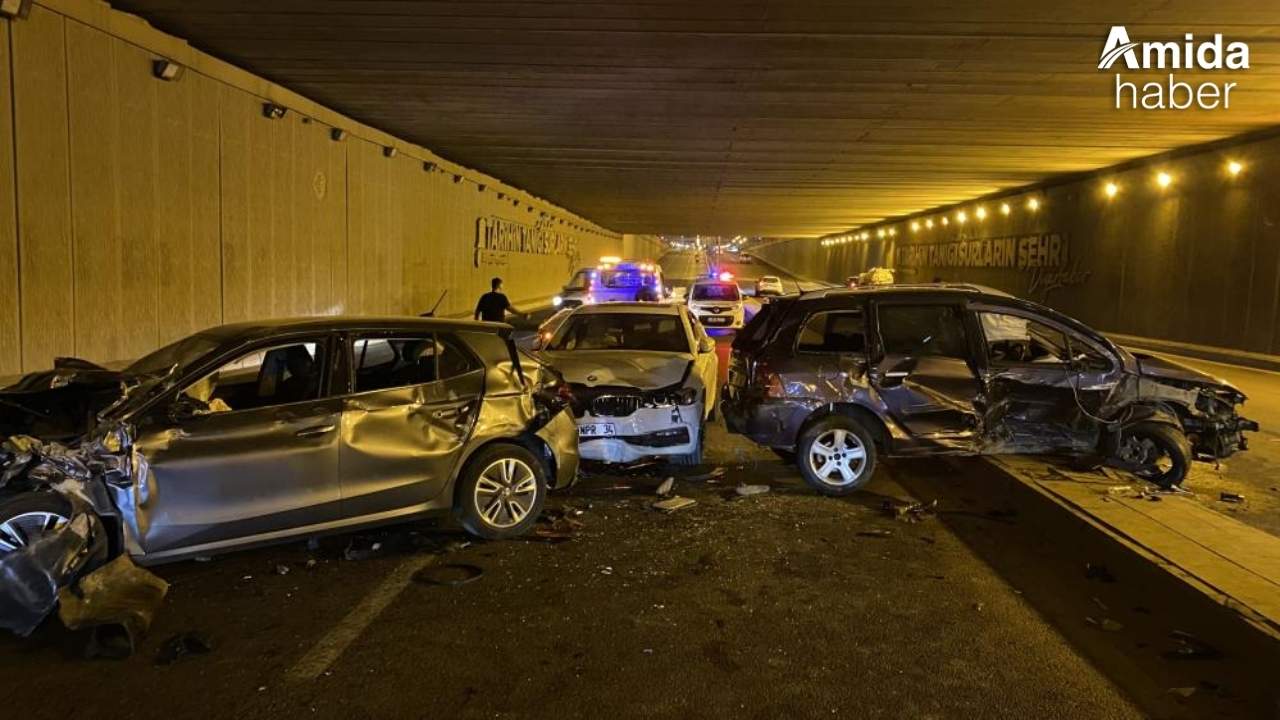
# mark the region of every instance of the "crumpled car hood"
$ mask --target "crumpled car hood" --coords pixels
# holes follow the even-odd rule
[[[97,414],[119,400],[126,392],[133,378],[125,373],[114,371],[84,360],[73,358],[56,358],[53,369],[29,373],[13,384],[0,390],[0,437],[20,434],[59,440],[75,438],[87,432]]]
[[[1227,381],[1190,367],[1159,357],[1147,354],[1133,353],[1138,362],[1139,372],[1142,376],[1159,380],[1164,379],[1197,384],[1207,386],[1215,386],[1231,390],[1240,394],[1239,389]]]
[[[562,374],[567,382],[589,386],[627,386],[642,389],[655,389],[668,387],[680,382],[685,377],[693,356],[687,353],[646,352],[638,351],[592,350],[588,351],[544,351],[540,353],[541,358]]]

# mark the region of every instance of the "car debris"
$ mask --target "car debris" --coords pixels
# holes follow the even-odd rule
[[[672,494],[675,482],[675,477],[667,477],[658,487],[655,492],[655,494],[661,497],[666,497]]]
[[[185,657],[207,654],[212,651],[212,644],[203,636],[193,632],[186,632],[173,635],[162,642],[156,657],[156,664],[163,666],[171,665]]]
[[[111,561],[60,589],[58,596],[58,616],[67,628],[73,630],[91,628],[95,631],[86,655],[122,658],[132,654],[139,640],[149,629],[155,614],[167,593],[169,585],[166,581],[134,564],[128,555],[120,555]]]
[[[756,495],[766,494],[771,491],[771,486],[763,484],[739,484],[734,488],[734,492],[741,497],[748,497]]]
[[[1123,624],[1110,618],[1104,617],[1100,619],[1088,616],[1085,619],[1086,623],[1107,632],[1118,632],[1124,629]]]
[[[722,466],[717,466],[706,472],[685,477],[686,480],[698,482],[712,481],[726,475],[726,469]]]
[[[414,573],[413,580],[418,583],[453,587],[461,586],[477,580],[484,575],[484,569],[474,564],[464,563],[448,563],[444,564],[431,565]]]
[[[902,504],[890,499],[885,499],[881,505],[882,513],[897,520],[910,523],[920,522],[935,515],[937,510],[937,500],[930,501],[929,503],[917,502]]]
[[[694,499],[680,496],[674,496],[669,498],[652,503],[651,507],[657,510],[670,513],[693,506],[698,502]]]
[[[1242,494],[1231,492],[1223,491],[1220,494],[1219,500],[1223,502],[1236,504],[1243,503],[1246,497]]]
[[[886,538],[891,537],[893,533],[892,530],[884,529],[870,529],[868,530],[857,531],[856,535],[866,537]]]
[[[1167,660],[1209,660],[1221,658],[1223,654],[1213,646],[1188,632],[1176,630],[1170,633],[1170,638],[1174,640],[1176,644],[1174,648],[1161,654]]]

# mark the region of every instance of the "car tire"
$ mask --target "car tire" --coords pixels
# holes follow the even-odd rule
[[[701,465],[703,461],[704,448],[705,442],[705,423],[695,430],[698,436],[694,451],[683,455],[672,456],[672,464],[680,466],[685,466],[692,467]]]
[[[831,496],[849,495],[865,486],[874,473],[877,453],[872,435],[862,424],[853,419],[838,415],[832,415],[818,421],[802,433],[797,449],[797,464],[806,482],[819,493]]]
[[[0,499],[0,556],[26,545],[44,533],[70,520],[72,512],[71,503],[55,492],[25,492]]]
[[[510,443],[497,443],[484,448],[469,460],[460,476],[457,486],[455,507],[459,522],[471,535],[490,540],[514,538],[528,533],[539,518],[548,490],[545,464],[525,447]]]
[[[1146,457],[1135,462],[1150,464],[1149,468],[1134,470],[1135,475],[1164,489],[1169,489],[1180,485],[1188,473],[1192,459],[1190,442],[1180,428],[1160,423],[1139,423],[1121,432],[1121,451],[1131,455],[1135,453],[1145,453]]]

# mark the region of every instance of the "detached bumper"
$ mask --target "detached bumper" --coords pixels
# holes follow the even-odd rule
[[[546,442],[552,453],[555,477],[551,478],[554,488],[558,489],[570,487],[576,482],[580,458],[579,448],[577,440],[577,428],[571,412],[566,408],[559,413],[535,434]]]
[[[1257,421],[1236,416],[1228,419],[1221,419],[1214,421],[1206,421],[1195,419],[1184,420],[1184,429],[1192,442],[1193,456],[1203,460],[1218,460],[1227,458],[1237,452],[1248,449],[1248,441],[1243,432],[1256,432],[1260,429]]]
[[[656,457],[666,457],[690,454],[696,450],[703,411],[703,406],[699,403],[694,405],[657,408],[642,408],[625,417],[600,416],[588,413],[578,420],[578,425],[597,425],[608,424],[613,426],[613,435],[579,437],[579,453],[583,459],[609,463],[629,463]]]

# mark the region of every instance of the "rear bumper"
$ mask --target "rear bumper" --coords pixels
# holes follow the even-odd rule
[[[536,433],[552,451],[555,477],[550,479],[556,489],[569,487],[576,483],[580,459],[579,446],[577,440],[577,428],[569,408],[565,408]]]
[[[742,435],[760,445],[782,449],[794,449],[800,428],[814,409],[807,404],[792,400],[773,401],[747,398],[726,386],[721,392],[720,409],[730,432]]]

